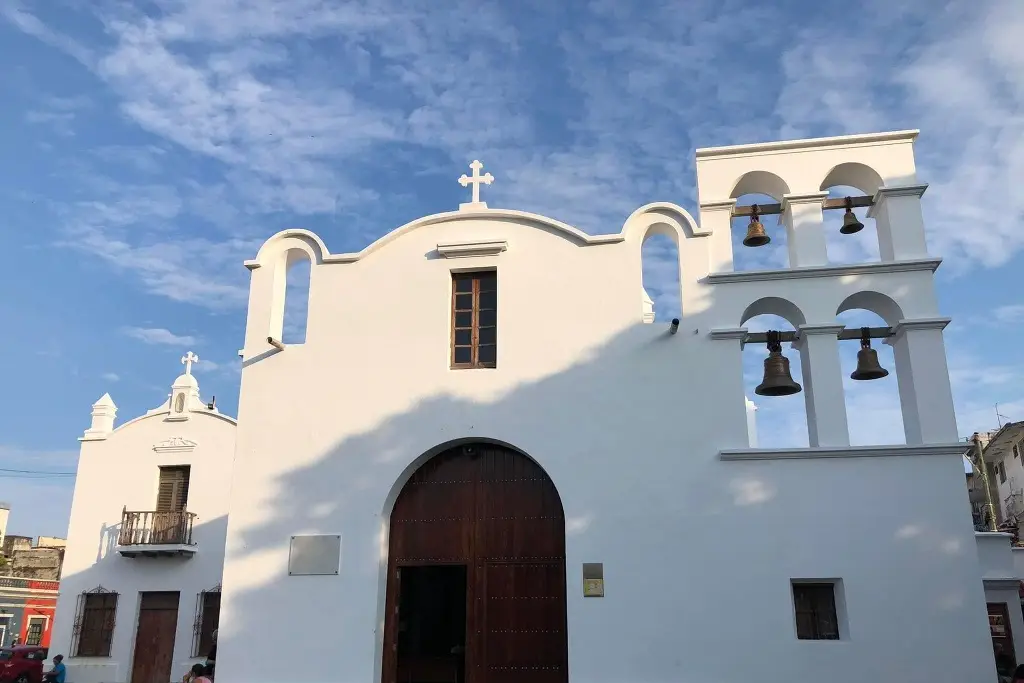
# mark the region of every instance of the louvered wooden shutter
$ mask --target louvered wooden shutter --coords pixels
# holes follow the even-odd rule
[[[190,469],[187,465],[182,467],[164,467],[160,469],[160,476],[157,503],[157,512],[177,512],[185,509],[187,504]]]

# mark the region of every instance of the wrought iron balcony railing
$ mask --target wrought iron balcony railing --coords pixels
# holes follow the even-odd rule
[[[195,545],[192,537],[193,525],[196,515],[186,511],[161,512],[151,511],[130,511],[123,509],[121,528],[118,537],[118,546],[170,545]]]

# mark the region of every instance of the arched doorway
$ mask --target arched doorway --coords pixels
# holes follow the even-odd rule
[[[489,443],[458,444],[431,458],[414,473],[398,495],[390,520],[386,613],[382,669],[383,683],[562,683],[568,682],[564,514],[556,488],[542,468],[529,458],[509,448]]]

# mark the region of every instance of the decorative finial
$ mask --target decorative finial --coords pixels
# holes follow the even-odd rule
[[[186,355],[181,358],[181,363],[185,365],[185,375],[191,375],[191,369],[193,364],[199,362],[199,357],[192,352],[190,350]]]
[[[483,164],[478,160],[474,160],[470,165],[472,172],[472,176],[468,176],[464,174],[459,178],[459,183],[464,187],[472,185],[472,202],[468,204],[461,204],[459,209],[466,208],[486,208],[486,204],[480,201],[480,184],[490,185],[494,179],[490,173],[480,174]]]

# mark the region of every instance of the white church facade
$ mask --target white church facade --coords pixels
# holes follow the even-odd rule
[[[116,405],[107,393],[92,408],[92,424],[83,435],[50,654],[65,654],[71,683],[103,683],[178,680],[193,662],[204,662],[212,643],[219,616],[228,506],[237,422],[200,398],[198,380],[192,373],[192,364],[198,360],[191,352],[182,360],[186,367],[163,404],[115,427]]]
[[[334,253],[311,231],[287,230],[271,237],[247,265],[251,276],[237,425],[198,407],[185,425],[172,423],[174,397],[129,450],[175,435],[197,442],[193,466],[210,456],[219,478],[198,495],[194,533],[210,524],[211,541],[188,559],[144,558],[148,578],[209,563],[181,588],[143,587],[138,561],[117,556],[126,594],[177,589],[184,596],[221,582],[217,683],[280,683],[285,681],[526,683],[682,681],[967,681],[995,681],[982,572],[966,493],[943,338],[933,279],[940,260],[927,254],[912,131],[696,150],[699,220],[672,203],[647,204],[629,216],[619,232],[593,236],[549,217],[489,207],[480,199],[480,163],[461,182],[472,187],[472,202],[401,226],[357,253]],[[838,345],[861,342],[870,376],[870,343],[893,345],[906,443],[851,447]],[[757,448],[740,362],[744,344],[770,347],[763,400],[802,390],[807,409],[808,448]],[[63,592],[57,627],[70,637],[71,596],[98,585],[94,536],[101,520],[120,518],[77,490],[102,484],[79,474],[69,545],[82,545],[72,569],[88,577]],[[654,321],[641,278],[641,245],[652,234],[668,235],[678,245],[681,309],[671,320]],[[831,265],[826,252],[823,211],[866,206],[878,229],[879,262]],[[759,242],[760,216],[775,214],[786,232],[790,265],[778,270],[734,271],[731,218],[750,215],[749,242]],[[301,257],[311,261],[305,342],[282,342],[288,265]],[[885,321],[882,327],[847,331],[836,315],[851,309],[871,310]],[[112,432],[104,417],[93,430],[107,441],[83,444],[82,467],[90,467],[88,449],[113,448],[126,426]],[[783,317],[792,327],[767,333],[746,329],[750,318],[765,313]],[[862,192],[848,203],[828,197],[833,186],[852,186]],[[100,680],[135,681],[128,659]],[[802,387],[787,377],[780,352],[802,368]],[[753,208],[736,200],[750,194],[770,195],[776,203]],[[132,629],[119,627],[113,641],[131,647]],[[186,620],[179,615],[176,638],[192,639]],[[144,510],[152,489],[125,503]],[[204,573],[223,561],[223,578]]]

